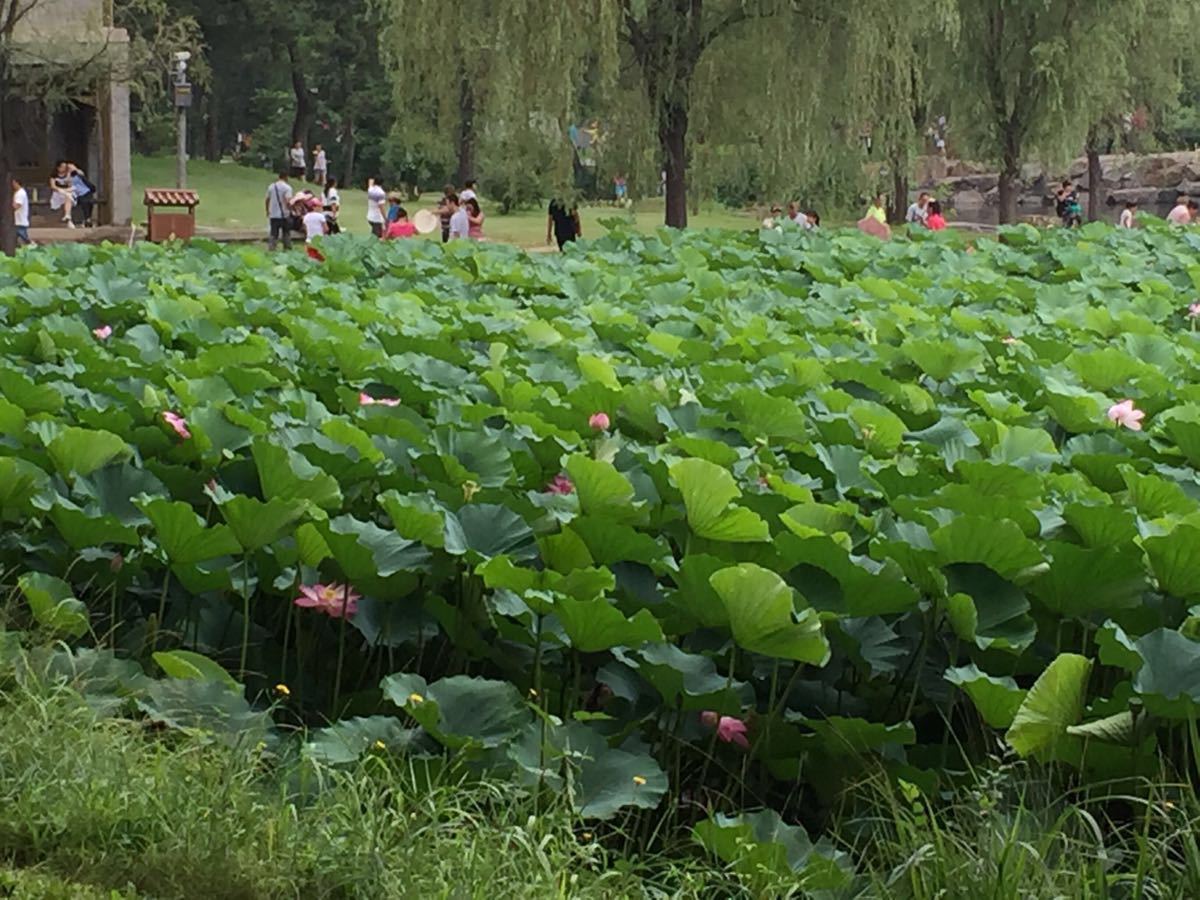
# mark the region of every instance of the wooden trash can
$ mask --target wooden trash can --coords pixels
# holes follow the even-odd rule
[[[183,189],[146,189],[144,193],[144,204],[147,210],[147,223],[148,241],[161,242],[172,239],[189,240],[195,235],[195,220],[194,211],[199,202],[198,191]]]

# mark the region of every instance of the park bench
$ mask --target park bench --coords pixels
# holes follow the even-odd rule
[[[61,223],[61,213],[50,209],[49,171],[41,168],[14,169],[14,175],[26,190],[29,197],[30,207],[30,224],[34,227],[59,227]],[[97,191],[92,200],[92,214],[90,223],[85,223],[80,208],[73,210],[73,219],[78,226],[105,221],[108,200]]]

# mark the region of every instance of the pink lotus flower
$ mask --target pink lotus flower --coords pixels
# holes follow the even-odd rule
[[[547,485],[546,492],[559,495],[568,495],[574,493],[575,489],[573,482],[567,475],[560,473]]]
[[[362,391],[359,396],[360,406],[382,405],[388,407],[397,407],[401,405],[401,400],[396,398],[375,398]]]
[[[1191,304],[1188,308],[1187,317],[1193,319],[1200,318],[1200,300]]]
[[[112,327],[108,325],[104,325],[91,330],[95,337],[101,340],[104,340],[111,336],[112,332]]]
[[[193,436],[187,426],[186,419],[171,411],[165,411],[161,414],[164,420],[176,433],[182,439],[189,439]]]
[[[1107,414],[1108,418],[1119,425],[1134,431],[1142,431],[1142,420],[1145,416],[1144,412],[1135,408],[1133,400],[1127,399],[1110,407]]]
[[[598,431],[607,431],[611,424],[609,416],[603,412],[596,412],[590,416],[588,423],[591,428]]]
[[[723,742],[736,744],[744,749],[749,749],[749,742],[746,736],[747,726],[743,720],[732,716],[720,716],[714,711],[703,711],[700,718],[703,725],[711,728],[715,726],[718,738]]]
[[[362,598],[348,586],[334,583],[300,587],[300,596],[293,601],[298,607],[315,609],[333,618],[350,618],[357,613],[357,601]]]

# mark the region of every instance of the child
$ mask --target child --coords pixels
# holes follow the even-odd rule
[[[327,179],[327,157],[322,145],[318,144],[314,146],[313,179],[314,183],[320,186],[324,187]]]
[[[306,236],[306,252],[309,257],[319,262],[324,261],[324,257],[314,245],[314,240],[318,237],[323,237],[327,232],[327,223],[322,201],[314,197],[307,203],[307,211],[304,215],[302,221]]]
[[[468,238],[478,241],[483,239],[483,228],[484,216],[476,198],[473,197],[465,201],[465,205],[468,216]]]
[[[925,222],[927,228],[932,231],[938,231],[943,230],[948,226],[942,212],[940,202],[933,200],[929,202],[927,216]]]
[[[1131,229],[1135,228],[1135,218],[1138,205],[1135,201],[1130,201],[1125,204],[1125,209],[1121,212],[1118,223],[1118,227],[1124,229]]]

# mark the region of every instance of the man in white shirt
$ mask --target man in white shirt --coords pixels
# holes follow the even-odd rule
[[[280,172],[276,180],[267,190],[265,205],[266,212],[269,222],[269,251],[275,251],[278,239],[282,238],[284,249],[290,249],[291,241],[289,222],[293,192],[288,180],[288,172]]]
[[[1118,227],[1124,229],[1131,229],[1135,228],[1135,219],[1138,205],[1134,200],[1126,203],[1124,208],[1120,215],[1118,223]]]
[[[30,219],[29,214],[29,202],[27,192],[15,177],[11,180],[12,204],[17,245],[32,245],[29,234]]]
[[[367,184],[367,210],[366,219],[374,236],[382,239],[386,215],[387,195],[383,188],[375,183],[375,178],[369,178]]]
[[[910,205],[906,213],[905,220],[908,224],[924,225],[928,216],[928,206],[930,198],[928,193],[922,192],[914,203]]]
[[[452,194],[445,199],[451,213],[449,231],[449,240],[460,239],[465,239],[469,237],[469,218],[465,208],[460,205],[460,199],[458,195]]]
[[[459,194],[460,205],[465,206],[469,200],[478,198],[475,190],[476,186],[476,180],[465,180],[464,188]]]

